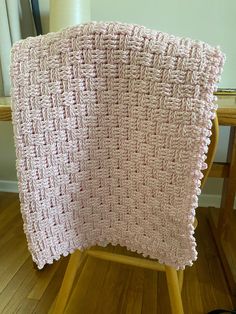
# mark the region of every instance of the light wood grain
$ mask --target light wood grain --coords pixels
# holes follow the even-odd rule
[[[227,229],[224,233],[224,237],[220,235],[218,228],[221,208],[209,208],[210,215],[209,216],[209,220],[211,227],[218,249],[222,264],[223,264],[225,273],[231,289],[233,294],[236,295],[236,263],[235,265],[236,257],[236,232],[235,234],[236,226],[236,210],[230,215],[231,217],[227,224]]]
[[[207,169],[203,170],[203,174],[204,176],[202,180],[201,181],[201,188],[203,187],[211,171],[211,170],[215,156],[219,138],[219,127],[218,120],[217,116],[216,116],[213,121],[211,132],[212,130],[212,132],[210,144],[208,147],[208,149],[206,163],[208,165]]]
[[[38,278],[37,282],[33,288],[30,292],[28,296],[29,299],[40,300],[45,292],[49,284],[58,268],[59,264],[57,263],[53,268],[47,267],[41,272],[36,271],[35,273],[39,275]]]
[[[91,256],[101,259],[102,259],[119,263],[141,267],[149,269],[154,269],[158,271],[165,271],[165,269],[163,265],[157,263],[156,261],[148,260],[144,258],[127,256],[119,254],[115,254],[108,252],[104,252],[100,250],[94,250],[90,249],[87,253]]]
[[[11,104],[10,106],[11,98],[9,97],[0,97],[0,121],[11,121],[12,118],[11,113]]]
[[[228,226],[230,223],[231,217],[233,213],[234,202],[236,189],[236,127],[232,127],[230,132],[229,147],[228,146],[227,162],[230,163],[229,172],[229,176],[224,181],[222,194],[221,205],[220,207],[223,209],[220,213],[220,216],[218,226],[218,230],[221,236],[228,230]]]
[[[177,272],[179,284],[180,290],[181,291],[182,291],[184,276],[184,271],[182,270],[180,270]]]
[[[219,124],[221,125],[230,126],[236,126],[236,108],[219,108],[217,112],[219,120]]]
[[[178,278],[177,273],[172,267],[166,266],[165,266],[169,293],[172,312],[174,314],[174,313],[179,314],[184,314],[183,305],[182,305],[180,289],[179,288],[179,282]]]
[[[228,163],[218,162],[214,162],[210,171],[209,176],[209,177],[222,178],[227,178],[229,175],[229,170],[230,164]]]
[[[67,303],[64,301],[68,299],[72,289],[74,281],[75,278],[79,267],[82,262],[83,256],[86,253],[81,253],[78,249],[71,257],[69,260],[68,266],[64,277],[62,285],[63,289],[60,289],[60,291],[57,297],[54,309],[54,313],[61,314],[63,314]]]
[[[203,306],[209,308],[211,303],[209,300],[213,298],[222,298],[224,293],[224,288],[227,288],[227,284],[224,280],[224,273],[221,272],[221,267],[222,267],[221,263],[219,259],[218,253],[209,241],[199,241],[198,248],[199,252],[204,258],[198,261],[196,267],[198,275],[198,279],[201,290],[208,295],[208,299],[203,299]],[[204,232],[209,226],[207,219],[203,219],[201,224],[199,224],[199,233]],[[223,308],[227,308],[227,299],[228,295],[226,293],[221,301]],[[216,287],[217,291],[214,291]],[[205,214],[204,212],[201,214]],[[208,283],[208,285],[205,284]]]

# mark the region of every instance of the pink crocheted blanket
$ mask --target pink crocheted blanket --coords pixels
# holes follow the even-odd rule
[[[166,264],[179,268],[191,265],[197,256],[193,224],[200,186],[209,139],[215,109],[213,92],[216,88],[225,58],[218,48],[214,48],[205,43],[180,38],[134,25],[115,23],[89,23],[65,29],[60,32],[26,39],[15,44],[12,50],[11,65],[13,122],[14,128],[21,207],[29,249],[39,268],[72,252],[76,249],[84,249],[97,244],[103,246],[109,244],[120,245]]]

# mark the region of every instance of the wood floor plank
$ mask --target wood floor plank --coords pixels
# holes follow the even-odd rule
[[[158,273],[151,270],[145,269],[144,272],[144,284],[143,295],[142,310],[141,314],[156,314],[157,312],[157,279]]]
[[[169,296],[168,292],[166,276],[164,272],[158,272],[157,275],[157,312],[158,314],[167,313],[171,313],[171,310]]]
[[[104,277],[109,267],[109,263],[89,257],[80,275],[71,297],[71,301],[66,309],[65,313],[97,313],[97,303],[99,300],[99,296],[103,285]]]
[[[106,302],[100,303],[98,309],[99,309],[98,313],[104,314],[109,312],[114,313],[121,313],[125,307],[126,301],[126,297],[131,276],[131,267],[115,263],[111,263],[109,271],[107,274],[103,289]]]
[[[28,296],[28,299],[32,299],[37,300],[39,301],[42,297],[54,275],[58,268],[59,264],[60,263],[56,263],[52,266],[54,267],[45,267],[47,268],[43,271],[40,271],[36,272],[37,280],[36,284],[30,292]]]
[[[194,266],[195,266],[197,273],[196,275],[198,279],[200,287],[202,301],[204,309],[209,311],[215,308],[232,308],[232,303],[229,290],[227,284],[225,280],[224,275],[219,257],[215,246],[213,237],[210,231],[206,234],[206,230],[210,230],[206,217],[206,213],[203,212],[202,215],[206,219],[201,219],[201,223],[198,227],[196,231],[196,235],[198,246],[198,252],[201,257]]]
[[[10,204],[12,203],[12,199],[13,200],[15,201],[17,198],[18,197],[14,194],[13,196],[12,194],[10,198],[9,195],[10,194],[12,193],[7,193],[1,192],[0,195],[0,211],[1,211]]]
[[[203,306],[201,293],[199,281],[198,282],[196,267],[194,266],[190,268],[187,268],[185,272],[186,272],[184,281],[183,285],[182,296],[185,313],[192,314],[203,314],[208,313],[204,310],[204,306]]]
[[[65,272],[67,264],[68,264],[69,256],[65,257],[64,256],[61,260],[56,262],[52,265],[46,266],[50,269],[51,269],[57,265],[54,265],[58,263],[57,270],[51,280],[44,293],[40,299],[36,307],[35,308],[33,314],[51,313],[49,312],[54,302],[60,288],[60,285],[63,279],[63,276]],[[43,272],[45,270],[43,270],[39,272]]]
[[[26,271],[23,279],[20,285],[13,295],[10,301],[3,310],[2,312],[3,314],[18,313],[27,313],[27,308],[29,311],[29,307],[31,303],[31,312],[32,314],[35,306],[36,306],[37,302],[30,302],[32,301],[31,299],[28,303],[27,297],[29,293],[35,284],[37,279],[35,275],[35,271],[32,271],[32,267]],[[31,271],[28,270],[31,269]]]
[[[17,198],[17,200],[7,199],[7,201],[3,206],[3,208],[0,208],[0,214],[1,232],[5,225],[9,225],[10,220],[15,219],[17,215],[21,214],[20,213],[19,211],[13,210],[17,207],[19,207],[19,202]]]
[[[129,283],[127,287],[126,298],[125,306],[122,310],[121,313],[130,314],[135,313],[139,313],[141,314],[142,310],[142,304],[144,280],[144,269],[141,269],[136,267],[132,267],[131,272]]]
[[[7,305],[12,300],[13,296],[20,287],[26,275],[26,274],[32,265],[31,259],[29,258],[28,258],[19,270],[12,278],[12,279],[7,285],[4,290],[0,293],[0,314]]]
[[[121,313],[122,306],[124,298],[126,294],[128,288],[128,284],[131,271],[131,268],[128,266],[116,263],[111,262],[107,271],[105,275],[105,278],[102,289],[102,298],[107,301],[102,303],[97,304],[97,313],[103,314],[108,313]],[[115,250],[118,253],[122,253],[122,249],[120,248]]]
[[[29,257],[29,253],[25,244],[21,239],[14,239],[14,241],[9,241],[9,246],[7,250],[6,249],[3,257],[1,257],[1,264],[0,279],[1,277],[0,284],[0,293],[2,292],[10,281]]]

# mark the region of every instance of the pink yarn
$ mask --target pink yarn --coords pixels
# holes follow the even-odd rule
[[[72,252],[78,248],[82,250],[94,245],[118,244],[180,269],[192,264],[197,256],[193,224],[200,191],[201,170],[205,168],[205,156],[209,142],[211,122],[215,115],[214,92],[222,70],[224,57],[218,48],[214,48],[205,43],[177,37],[138,26],[118,23],[88,23],[38,37],[31,37],[17,43],[13,46],[11,61],[12,105],[21,208],[29,249],[39,268]]]

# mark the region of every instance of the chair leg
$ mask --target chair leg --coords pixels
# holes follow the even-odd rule
[[[183,283],[184,275],[184,271],[183,270],[179,270],[177,271],[179,284],[180,292],[182,292]]]
[[[70,257],[66,270],[61,286],[59,292],[57,296],[56,302],[52,312],[54,314],[60,314],[64,313],[65,308],[67,304],[76,274],[85,254],[85,252],[80,252],[82,251],[76,250]]]
[[[184,314],[182,301],[177,272],[177,270],[169,266],[165,266],[165,270],[167,279],[167,282],[170,300],[172,312],[174,314]]]

